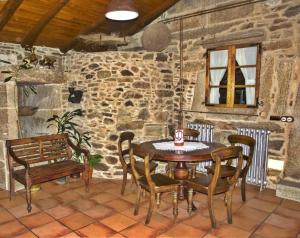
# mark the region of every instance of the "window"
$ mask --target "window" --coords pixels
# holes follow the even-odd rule
[[[206,89],[206,105],[211,106],[230,107],[228,108],[237,107],[257,107],[258,97],[260,62],[260,45],[235,45],[211,50],[208,50],[207,55]]]

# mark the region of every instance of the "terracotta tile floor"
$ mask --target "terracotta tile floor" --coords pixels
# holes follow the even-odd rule
[[[189,217],[186,211],[187,204],[182,200],[179,205],[179,214],[177,221],[173,220],[171,198],[170,194],[163,194],[161,205],[153,214],[152,219],[149,225],[144,225],[145,217],[147,213],[147,196],[142,197],[139,215],[133,216],[133,210],[135,199],[135,187],[128,185],[124,196],[120,196],[121,181],[113,180],[102,180],[93,178],[89,193],[85,193],[84,186],[81,180],[71,181],[65,185],[58,185],[53,182],[42,184],[42,189],[32,194],[32,212],[28,214],[26,208],[25,191],[18,191],[12,201],[10,201],[8,191],[0,191],[0,238],[17,237],[90,237],[94,238],[99,237],[162,237],[166,238],[175,237],[236,238],[242,237],[265,238],[300,238],[300,203],[277,198],[274,190],[266,190],[259,192],[255,186],[247,186],[247,201],[242,203],[240,193],[240,189],[236,188],[233,199],[233,224],[227,224],[226,217],[226,211],[223,201],[223,196],[215,196],[214,203],[217,225],[217,229],[211,229],[208,211],[206,203],[206,196],[196,193],[194,200],[198,210]]]

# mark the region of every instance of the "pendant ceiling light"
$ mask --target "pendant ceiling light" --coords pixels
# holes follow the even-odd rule
[[[105,17],[111,20],[119,21],[123,21],[132,20],[138,17],[140,15],[139,14],[136,9],[132,6],[131,0],[112,0],[107,9],[107,11],[105,15]]]

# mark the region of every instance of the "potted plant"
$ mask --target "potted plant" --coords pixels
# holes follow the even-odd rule
[[[94,167],[101,161],[102,157],[101,155],[97,154],[90,154],[87,159],[88,159],[88,164],[89,168],[88,169],[88,173],[87,173],[90,178],[92,178],[93,172]]]
[[[92,176],[93,168],[102,160],[102,156],[98,154],[94,154],[90,153],[89,148],[91,148],[90,140],[91,138],[88,132],[80,132],[77,128],[78,124],[73,121],[75,117],[82,117],[84,113],[81,109],[77,109],[70,112],[65,112],[62,116],[54,115],[46,121],[50,124],[46,127],[48,128],[54,125],[57,129],[57,133],[67,133],[72,142],[78,147],[86,149],[89,151],[89,155],[87,156],[88,168],[87,167],[89,176]],[[84,159],[83,155],[79,151],[75,150],[73,152],[73,159],[79,162],[83,163]]]

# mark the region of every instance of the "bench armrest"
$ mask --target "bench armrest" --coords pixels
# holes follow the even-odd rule
[[[10,157],[16,162],[22,165],[27,169],[30,168],[29,163],[26,161],[18,158],[10,147],[8,147],[7,150],[8,152]]]

